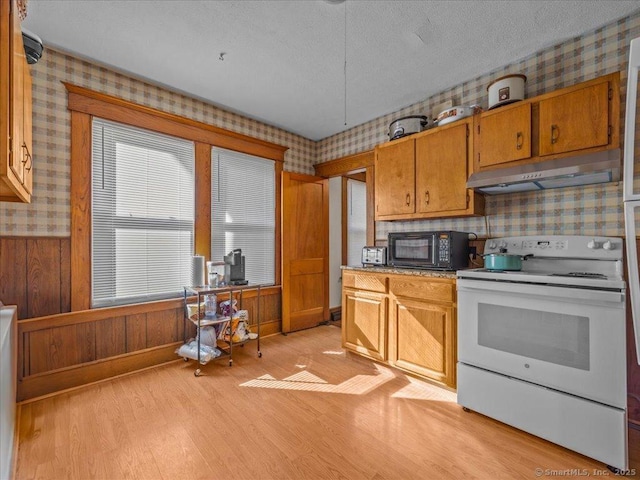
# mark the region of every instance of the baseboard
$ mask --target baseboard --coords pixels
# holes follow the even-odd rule
[[[341,319],[341,314],[342,308],[343,307],[340,306],[336,307],[330,308],[330,320],[333,321],[340,321]]]
[[[18,401],[22,401],[102,380],[176,359],[175,351],[183,342],[176,342],[166,345],[147,349],[131,353],[44,373],[25,377],[18,384]]]
[[[97,382],[162,364],[176,359],[175,350],[184,342],[175,342],[170,344],[137,351],[108,358],[41,373],[25,377],[18,381],[17,401],[22,402]],[[260,332],[261,338],[281,332],[281,320],[260,323]]]

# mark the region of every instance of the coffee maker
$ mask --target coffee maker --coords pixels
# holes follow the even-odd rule
[[[224,257],[224,261],[225,283],[228,285],[245,285],[249,283],[245,278],[245,258],[242,254],[242,249],[235,249],[225,256]]]

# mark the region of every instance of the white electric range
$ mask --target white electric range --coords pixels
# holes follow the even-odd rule
[[[458,270],[458,403],[468,409],[479,412],[623,470],[628,468],[626,402],[626,341],[625,286],[622,263],[623,239],[608,237],[561,236],[528,236],[491,239],[486,241],[484,255],[502,252],[523,257],[533,255],[522,261],[522,271],[494,271],[486,269]]]

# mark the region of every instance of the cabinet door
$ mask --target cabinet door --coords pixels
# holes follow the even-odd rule
[[[23,64],[23,123],[23,135],[22,139],[23,143],[23,177],[22,181],[25,189],[28,194],[32,194],[33,162],[32,131],[32,80],[27,62],[25,56]]]
[[[539,105],[540,110],[539,121],[540,128],[539,143],[539,152],[541,156],[578,150],[607,145],[609,140],[609,82],[603,82],[598,84],[578,89],[568,93],[542,100]]]
[[[400,297],[393,299],[390,332],[390,344],[389,355],[391,364],[417,374],[443,383],[455,389],[456,347],[456,332],[453,306],[434,304],[417,300]]]
[[[374,192],[376,207],[375,216],[414,213],[415,209],[414,196],[415,191],[414,138],[398,140],[376,147],[375,164],[375,188]]]
[[[378,360],[387,360],[387,304],[388,300],[386,295],[369,292],[360,292],[355,290],[343,289],[342,302],[342,343],[343,347]]]
[[[11,86],[10,116],[12,121],[11,128],[11,151],[9,163],[10,170],[21,185],[24,180],[25,150],[23,147],[23,124],[24,102],[24,71],[26,60],[24,51],[21,31],[20,20],[15,10],[17,7],[13,0],[11,6],[13,10],[11,17],[12,26],[11,33]]]
[[[515,107],[509,107],[505,110],[490,111],[482,114],[479,129],[479,168],[530,158],[531,154],[531,103],[526,103]]]
[[[463,210],[467,209],[467,192],[466,183],[468,176],[467,168],[468,162],[467,134],[468,124],[464,123],[447,129],[435,130],[416,139],[416,211],[421,213]]]

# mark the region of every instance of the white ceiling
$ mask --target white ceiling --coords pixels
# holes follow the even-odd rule
[[[436,93],[524,57],[546,47],[629,15],[640,8],[637,0],[435,1],[347,0],[342,4],[326,0],[197,1],[103,0],[29,0],[25,27],[40,36],[45,44],[197,98],[315,140],[321,139],[420,101]],[[346,127],[345,122],[345,7],[346,11]],[[223,62],[218,59],[221,52],[225,53]]]

